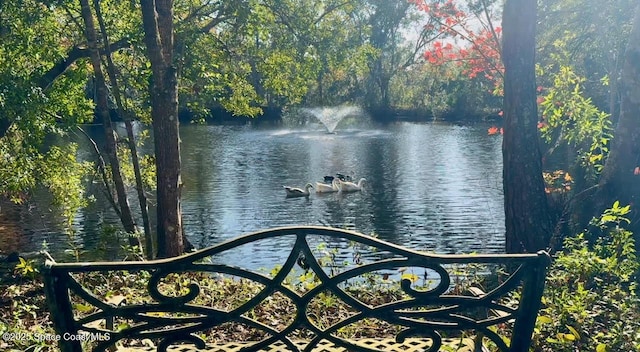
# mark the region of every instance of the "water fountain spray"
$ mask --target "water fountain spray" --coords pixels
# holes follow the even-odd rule
[[[326,128],[329,133],[334,133],[337,126],[345,117],[352,115],[359,115],[363,114],[362,108],[355,106],[337,106],[333,107],[328,107],[306,108],[301,110],[312,115],[318,119]]]

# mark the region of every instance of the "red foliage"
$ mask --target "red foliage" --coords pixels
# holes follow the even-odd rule
[[[503,128],[499,128],[495,126],[493,126],[489,128],[487,132],[488,132],[489,135],[494,135],[498,134],[502,135],[504,132]]]
[[[425,0],[408,0],[417,6],[417,8],[429,14],[435,23],[425,26],[426,29],[435,31],[434,38],[454,38],[465,45],[455,46],[450,42],[434,41],[432,47],[424,53],[425,60],[434,65],[441,65],[448,62],[455,62],[463,68],[463,73],[472,79],[479,76],[493,82],[496,89],[500,91],[504,69],[501,58],[500,43],[501,28],[486,26],[478,29],[477,21],[472,21],[472,16],[459,9],[453,1],[449,0],[443,4],[429,3]]]

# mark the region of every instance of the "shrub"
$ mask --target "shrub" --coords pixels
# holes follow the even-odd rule
[[[557,254],[548,274],[540,312],[534,335],[532,350],[561,352],[566,351],[640,351],[640,305],[636,291],[636,284],[635,276],[638,271],[639,265],[636,255],[632,233],[623,227],[630,222],[625,216],[629,213],[629,206],[621,207],[617,201],[611,209],[606,210],[601,216],[592,220],[588,229],[574,237],[567,238],[564,243],[564,251]]]

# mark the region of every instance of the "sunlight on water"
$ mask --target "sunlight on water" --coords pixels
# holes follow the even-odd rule
[[[486,126],[464,127],[441,124],[399,123],[372,128],[339,128],[332,134],[305,126],[301,128],[251,128],[232,126],[210,126],[186,125],[181,128],[184,191],[182,200],[185,230],[190,241],[199,248],[215,244],[242,234],[278,226],[299,225],[327,225],[355,230],[367,234],[375,233],[379,238],[415,249],[441,253],[502,252],[504,244],[501,141],[499,136],[488,136]],[[44,239],[54,251],[67,249],[67,238],[56,224],[58,220],[46,211],[24,211],[15,216],[16,222],[1,224],[23,233],[19,251],[37,251]],[[79,214],[76,224],[80,243],[87,249],[95,248],[101,237],[96,233],[102,224],[117,223],[116,217],[98,188],[88,190],[98,199]],[[325,175],[334,175],[338,172],[368,179],[364,192],[316,194],[313,190],[309,198],[286,199],[282,185],[301,187],[308,183],[322,182]],[[218,259],[248,267],[273,267],[275,257],[287,249],[275,244],[272,246],[255,246]],[[91,155],[90,147],[85,145],[79,152]]]
[[[296,131],[289,129],[281,129],[283,130],[278,130],[270,133],[271,136],[284,136],[296,133]]]

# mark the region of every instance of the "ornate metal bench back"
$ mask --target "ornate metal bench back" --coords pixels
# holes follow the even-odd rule
[[[158,350],[164,350],[171,344],[178,342],[192,342],[202,349],[205,342],[194,334],[227,323],[244,324],[267,333],[267,337],[250,346],[247,350],[260,350],[277,342],[283,343],[291,352],[300,350],[289,336],[297,329],[305,329],[312,332],[314,336],[303,350],[310,351],[322,340],[326,340],[349,351],[376,351],[335,335],[339,329],[363,319],[377,319],[400,327],[401,331],[396,336],[397,342],[409,337],[427,337],[432,339],[434,345],[429,351],[440,349],[441,332],[472,330],[488,339],[502,351],[527,351],[540,304],[546,269],[549,259],[546,253],[515,255],[435,255],[414,251],[355,232],[324,227],[303,226],[272,229],[249,234],[181,257],[144,262],[46,263],[44,271],[46,291],[54,324],[60,335],[75,336],[80,332],[109,337],[94,344],[93,350],[102,351],[122,339],[151,339],[159,341]],[[193,282],[189,287],[189,293],[176,297],[165,296],[158,287],[161,281],[172,273],[199,272],[220,273],[248,279],[262,285],[260,291],[250,299],[229,312],[192,303],[200,292],[200,287]],[[341,287],[345,281],[369,273],[404,267],[419,267],[436,273],[439,277],[435,284],[423,290],[414,289],[410,280],[402,279],[401,286],[407,298],[391,303],[374,306],[362,302]],[[293,246],[281,268],[273,277],[237,267],[207,263],[202,260],[249,243],[284,236],[295,238]],[[124,271],[132,272],[145,271],[151,273],[146,289],[154,302],[117,306],[106,302],[77,281],[75,275],[82,273]],[[356,266],[332,276],[322,268],[309,243],[309,239],[315,237],[352,241],[391,254],[390,258],[377,260]],[[476,263],[486,265],[505,265],[514,269],[509,277],[494,289],[479,297],[450,294],[452,276],[447,270],[452,265]],[[295,305],[296,315],[284,329],[277,329],[250,318],[245,314],[275,293],[281,293]],[[356,313],[327,327],[317,327],[307,315],[308,304],[322,292],[329,292],[356,310]],[[291,289],[284,281],[302,256],[319,281],[318,285],[301,294]],[[93,312],[81,318],[75,316],[70,293],[96,308]],[[504,312],[498,317],[478,319],[466,313],[470,308],[495,309]],[[514,321],[510,342],[505,342],[490,327]],[[81,343],[76,339],[63,338],[59,343],[63,351],[81,351]],[[503,305],[502,300],[517,289],[520,293],[519,304],[514,308]],[[115,316],[135,322],[126,328],[115,329],[109,324]],[[153,312],[176,312],[177,316],[160,318]]]

